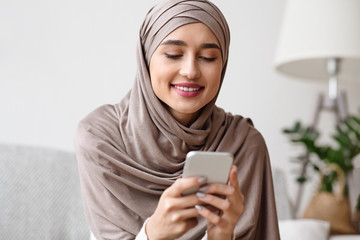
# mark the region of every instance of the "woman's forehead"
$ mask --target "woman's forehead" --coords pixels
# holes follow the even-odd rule
[[[167,36],[172,32],[182,26],[193,23],[203,23],[210,28],[215,35],[221,48],[224,63],[227,62],[230,38],[230,34],[226,20],[219,9],[210,2],[206,1],[182,0],[175,0],[171,1],[167,1],[152,8],[147,15],[140,31],[141,41],[146,61],[148,63],[153,53]]]
[[[217,48],[221,50],[218,39],[215,35],[205,24],[201,23],[190,23],[192,24],[187,24],[180,27],[176,29],[168,35],[162,40],[161,45],[185,45],[189,42],[196,42],[200,44],[204,45],[205,48]]]

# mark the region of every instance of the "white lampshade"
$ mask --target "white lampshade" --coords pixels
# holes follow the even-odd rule
[[[327,71],[326,62],[328,58],[336,58],[340,59],[338,78],[356,78],[360,80],[360,0],[288,0],[286,5],[284,18],[279,40],[275,61],[275,66],[277,70],[286,74],[292,75],[305,78],[318,79],[329,79]]]

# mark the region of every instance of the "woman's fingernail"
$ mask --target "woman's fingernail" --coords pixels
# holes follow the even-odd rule
[[[209,190],[209,186],[204,186],[200,188],[199,189],[200,192],[205,192]]]
[[[204,208],[200,205],[195,205],[195,208],[199,211],[200,211]]]
[[[201,198],[207,197],[206,196],[206,194],[201,192],[197,192],[196,195]]]
[[[205,177],[200,177],[198,180],[199,183],[203,184],[207,182],[207,178]]]

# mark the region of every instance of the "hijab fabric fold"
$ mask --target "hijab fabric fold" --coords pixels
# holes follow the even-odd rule
[[[137,62],[138,66],[134,85],[127,95],[117,105],[105,105],[93,111],[79,123],[76,138],[76,147],[85,213],[92,231],[97,239],[134,239],[145,221],[154,212],[162,192],[181,176],[186,154],[191,150],[231,152],[234,156],[234,164],[238,166],[238,172],[241,189],[246,198],[245,211],[236,227],[236,235],[240,239],[265,239],[260,237],[271,236],[267,239],[277,239],[278,233],[269,159],[264,140],[253,126],[250,120],[227,113],[215,105],[216,97],[202,109],[198,118],[189,128],[176,121],[153,92],[150,81],[148,65],[153,53],[164,38],[174,30],[186,24],[201,22],[208,26],[219,41],[223,60],[222,83],[226,69],[230,37],[229,29],[224,17],[218,8],[207,0],[170,0],[159,4],[150,10],[141,26],[137,49]],[[206,222],[202,221],[180,239],[201,239],[206,229]],[[259,233],[260,229],[265,235]]]

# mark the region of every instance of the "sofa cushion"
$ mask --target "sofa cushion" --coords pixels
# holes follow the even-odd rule
[[[309,219],[298,219],[296,220],[283,220],[279,221],[279,226],[281,239],[284,240],[328,240],[330,232],[330,223],[325,221]]]
[[[89,239],[89,230],[85,221],[81,201],[80,186],[75,155],[74,153],[39,147],[18,146],[12,145],[0,145],[0,187],[1,191],[0,198],[0,230],[2,239]]]

